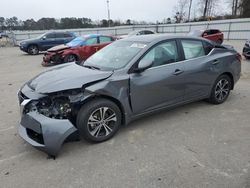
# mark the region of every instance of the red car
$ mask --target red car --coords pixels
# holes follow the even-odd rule
[[[69,62],[79,62],[85,60],[99,50],[117,39],[115,37],[96,34],[91,34],[93,35],[86,35],[82,37],[78,37],[73,40],[65,45],[60,45],[49,49],[44,55],[42,65],[44,66],[48,66]]]
[[[224,39],[224,35],[220,30],[216,29],[208,29],[206,30],[196,30],[192,31],[187,35],[191,36],[202,37],[215,42],[221,44],[223,43]]]

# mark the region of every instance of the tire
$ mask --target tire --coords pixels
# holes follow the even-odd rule
[[[118,106],[114,103],[109,100],[105,99],[96,99],[94,100],[89,102],[83,105],[79,112],[77,116],[77,127],[80,133],[80,134],[85,140],[93,142],[102,142],[107,140],[114,136],[117,131],[118,131],[121,124],[121,112]],[[101,115],[104,114],[103,116]]]
[[[70,54],[66,56],[65,55],[64,62],[65,63],[72,62],[76,62],[77,61],[77,57],[75,55],[71,54]]]
[[[37,55],[39,52],[38,46],[36,45],[31,45],[29,46],[27,52],[28,50],[28,54],[33,55]]]
[[[232,81],[230,77],[226,75],[220,75],[216,80],[213,86],[210,97],[208,101],[213,104],[220,104],[224,103],[227,99],[230,93],[232,86]]]

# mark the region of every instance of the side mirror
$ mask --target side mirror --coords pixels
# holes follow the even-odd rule
[[[44,36],[43,35],[42,40],[46,40],[46,36]]]
[[[142,72],[151,67],[152,67],[153,63],[153,61],[147,60],[141,60],[138,65],[138,68],[135,69],[135,72],[139,72],[138,73]]]

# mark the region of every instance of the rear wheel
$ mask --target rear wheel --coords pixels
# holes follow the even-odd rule
[[[91,101],[84,105],[79,112],[77,118],[77,126],[83,138],[89,141],[96,142],[101,142],[109,139],[114,136],[114,135],[118,130],[121,124],[121,113],[119,107],[114,103],[106,99],[97,99],[92,101]]]
[[[64,61],[65,63],[70,62],[76,62],[77,61],[77,57],[75,55],[71,54],[69,55],[67,55],[64,59]]]
[[[226,75],[221,75],[215,82],[213,87],[211,93],[209,100],[210,103],[216,104],[220,104],[224,102],[225,102],[229,95],[232,87],[232,81],[230,77]]]
[[[28,54],[33,55],[37,55],[39,52],[38,46],[36,45],[30,45],[28,48]]]

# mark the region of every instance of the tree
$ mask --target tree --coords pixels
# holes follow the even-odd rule
[[[129,19],[126,20],[126,25],[131,25],[131,20]]]
[[[102,20],[101,21],[101,27],[108,27],[109,25],[108,20],[104,19]]]
[[[250,17],[250,1],[248,0],[242,0],[242,5],[241,3],[242,7],[242,17]]]
[[[0,17],[0,30],[3,30],[3,28],[5,25],[5,18],[4,17]]]
[[[18,26],[19,23],[18,18],[14,16],[15,17],[9,18],[8,17],[5,21],[6,26],[10,29],[14,29],[17,25]]]
[[[186,14],[188,2],[191,0],[178,0],[177,4],[174,8],[175,14],[176,23],[179,23],[185,20],[186,18]]]
[[[207,17],[215,15],[215,9],[217,6],[217,4],[221,1],[219,0],[199,0],[199,2],[201,6],[203,20],[206,20]]]

